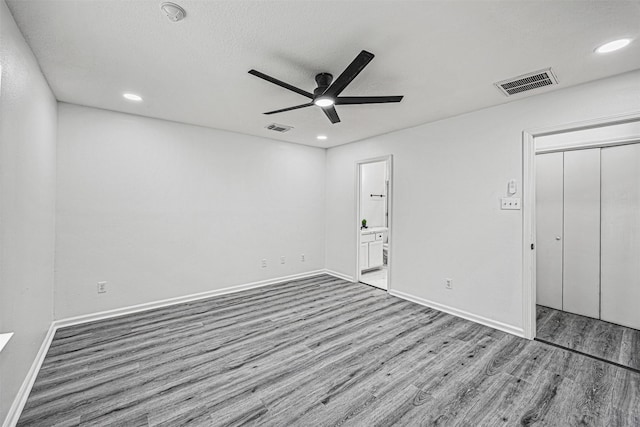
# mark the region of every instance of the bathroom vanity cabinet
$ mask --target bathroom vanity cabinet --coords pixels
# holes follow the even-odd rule
[[[383,267],[383,255],[384,233],[384,229],[380,228],[376,228],[372,229],[365,229],[361,231],[360,248],[360,270],[366,270]]]

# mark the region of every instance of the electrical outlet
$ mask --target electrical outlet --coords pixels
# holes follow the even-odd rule
[[[446,278],[445,281],[445,288],[448,289],[452,289],[452,279],[448,278]]]
[[[504,210],[520,210],[521,206],[520,201],[522,200],[519,198],[502,198],[501,201],[501,209]]]
[[[106,281],[102,281],[97,283],[97,293],[106,293],[107,291],[107,283]]]
[[[262,259],[261,262],[261,267],[263,268],[267,268],[267,261],[266,259]]]
[[[285,264],[285,256],[281,256],[280,258],[280,262],[281,264]]]
[[[305,262],[305,255],[303,254],[302,253],[300,258],[301,262]]]

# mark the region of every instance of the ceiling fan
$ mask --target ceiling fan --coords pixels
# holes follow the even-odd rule
[[[404,96],[377,96],[373,97],[359,96],[339,97],[340,94],[349,84],[368,64],[374,58],[374,54],[363,50],[340,75],[334,82],[333,77],[330,73],[321,73],[314,76],[318,87],[314,90],[313,94],[272,77],[253,69],[248,73],[309,98],[311,102],[295,106],[263,113],[268,115],[308,107],[315,105],[320,107],[328,118],[333,124],[341,122],[334,105],[343,105],[366,104],[400,102]]]

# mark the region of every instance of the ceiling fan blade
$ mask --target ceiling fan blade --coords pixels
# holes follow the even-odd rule
[[[306,103],[308,104],[303,104],[295,106],[277,110],[267,112],[263,113],[263,114],[267,115],[284,112],[307,107],[315,105],[312,103]]]
[[[337,123],[341,121],[334,106],[331,106],[327,107],[323,107],[321,108],[331,122],[333,124]]]
[[[400,102],[403,98],[403,96],[381,96],[373,97],[359,96],[357,97],[340,97],[336,98],[335,103],[337,105],[362,104],[387,103],[391,103]]]
[[[374,54],[363,50],[358,55],[352,62],[329,87],[324,93],[323,95],[334,98],[336,98],[346,87],[365,67],[374,57]]]
[[[256,70],[251,69],[248,73],[282,87],[311,99],[314,98],[313,94],[291,85],[269,76]]]

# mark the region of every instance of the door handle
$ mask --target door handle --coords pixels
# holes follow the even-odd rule
[[[554,238],[558,241],[561,240],[561,236],[557,236]]]

